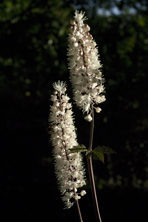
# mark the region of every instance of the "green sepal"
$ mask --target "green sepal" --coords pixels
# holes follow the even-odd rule
[[[87,149],[82,143],[81,145],[75,146],[69,150],[69,153],[82,152],[86,152],[87,150]]]
[[[93,159],[99,160],[104,163],[104,154],[103,153],[98,151],[94,149],[93,152]]]
[[[93,151],[101,152],[105,154],[111,154],[116,153],[114,150],[108,147],[104,146],[97,146],[96,149],[95,147]]]

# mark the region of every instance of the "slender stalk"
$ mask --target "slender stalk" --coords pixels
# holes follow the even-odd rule
[[[88,171],[90,184],[92,196],[94,208],[96,217],[96,221],[98,222],[102,222],[99,209],[97,198],[95,185],[94,176],[93,169],[92,160],[92,156],[91,156],[87,159]],[[92,115],[92,119],[90,127],[90,133],[89,146],[88,150],[92,150],[93,139],[94,127],[94,111],[93,104],[91,104]]]
[[[79,216],[80,220],[80,222],[83,222],[81,213],[78,200],[76,200],[76,203]]]
[[[79,216],[80,222],[83,222],[81,212],[79,205],[79,204],[78,200],[75,200],[78,212]],[[74,188],[74,192],[75,194],[75,190]]]

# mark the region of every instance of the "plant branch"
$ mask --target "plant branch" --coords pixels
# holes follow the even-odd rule
[[[87,159],[88,171],[90,184],[92,196],[94,208],[96,217],[96,221],[98,222],[102,222],[99,210],[97,198],[95,185],[94,176],[93,169],[92,160],[92,156],[91,156]],[[93,104],[91,104],[92,115],[92,119],[90,127],[90,133],[89,146],[88,151],[91,151],[92,149],[93,140],[94,126],[94,111]]]
[[[80,220],[80,222],[83,222],[81,213],[78,200],[76,200],[76,203],[79,216]]]

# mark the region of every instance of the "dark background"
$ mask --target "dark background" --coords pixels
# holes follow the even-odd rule
[[[118,153],[105,157],[105,164],[93,161],[98,198],[102,220],[104,222],[110,221],[117,222],[147,222],[148,214],[147,206],[148,194],[148,67],[148,2],[132,0],[77,1],[47,0],[42,1],[24,0],[4,0],[0,5],[0,108],[1,112],[0,143],[1,156],[0,209],[0,221],[28,221],[75,222],[79,220],[75,206],[68,210],[63,210],[63,206],[57,186],[52,157],[52,149],[48,132],[48,119],[50,103],[49,99],[52,92],[52,83],[58,80],[66,81],[68,86],[68,95],[72,96],[71,88],[67,66],[67,38],[69,27],[69,20],[73,17],[75,9],[85,10],[88,18],[87,22],[91,28],[91,33],[99,46],[100,58],[103,65],[103,74],[105,79],[106,97],[106,102],[101,104],[102,112],[95,115],[94,147],[98,145],[107,145]],[[83,119],[82,112],[74,105],[75,120],[79,143],[88,146],[89,124]],[[86,185],[87,195],[80,200],[80,205],[84,222],[89,221],[95,221],[90,191],[89,183]]]

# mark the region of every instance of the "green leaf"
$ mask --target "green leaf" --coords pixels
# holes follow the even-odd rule
[[[87,149],[82,143],[81,145],[75,146],[71,149],[70,148],[69,153],[82,152],[86,152],[87,150]]]
[[[86,157],[89,158],[92,154],[93,153],[91,149],[90,151],[86,152]]]
[[[94,159],[99,160],[104,163],[104,154],[101,152],[93,151],[93,157]]]
[[[114,150],[108,147],[104,146],[97,146],[96,149],[95,147],[93,151],[101,152],[105,154],[111,154],[116,153]]]

